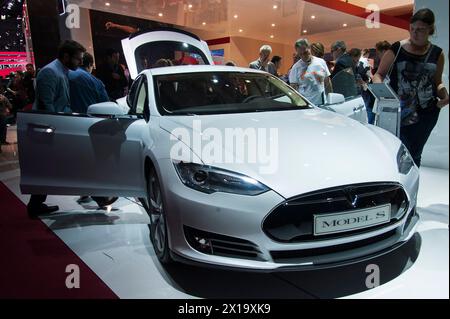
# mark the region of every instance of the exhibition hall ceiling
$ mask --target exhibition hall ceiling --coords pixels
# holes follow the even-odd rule
[[[115,13],[173,24],[210,33],[211,37],[236,36],[287,44],[300,36],[314,35],[353,28],[357,29],[365,26],[365,20],[359,17],[341,12],[312,3],[318,1],[288,0],[94,0],[71,0],[70,3],[75,3],[85,8]],[[404,15],[412,12],[413,0],[375,1],[386,14]],[[363,0],[349,0],[348,3],[364,7],[374,1]]]

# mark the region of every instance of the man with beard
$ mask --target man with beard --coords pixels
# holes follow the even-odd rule
[[[82,45],[75,41],[71,40],[67,40],[62,43],[58,49],[58,55],[56,59],[42,68],[38,74],[36,80],[36,96],[33,109],[55,113],[60,112],[71,113],[70,102],[70,95],[68,74],[70,70],[76,70],[81,63],[85,49]],[[48,206],[44,203],[46,199],[47,195],[37,194],[32,194],[27,206],[28,214],[32,219],[40,215],[51,213],[58,210],[59,206]]]

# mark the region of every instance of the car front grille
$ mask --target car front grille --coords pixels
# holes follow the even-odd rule
[[[263,256],[257,245],[249,241],[238,238],[223,235],[199,230],[188,226],[184,226],[184,231],[186,239],[191,247],[198,251],[211,255],[221,256],[226,257],[246,259],[262,261],[266,260]]]
[[[265,218],[262,226],[265,234],[275,241],[286,243],[296,243],[300,242],[338,238],[349,236],[379,229],[393,224],[402,218],[407,211],[409,205],[406,193],[399,183],[369,183],[348,185],[326,189],[309,193],[291,198],[282,203],[273,209]],[[342,212],[348,212],[380,206],[391,204],[391,220],[387,223],[362,229],[344,232],[337,234],[314,236],[313,223],[314,215],[323,215]]]
[[[271,251],[270,253],[272,258],[275,263],[295,263],[299,259],[305,258],[318,257],[335,253],[344,253],[349,250],[356,249],[370,245],[388,239],[392,237],[397,233],[395,229],[380,235],[372,237],[362,240],[338,245],[307,249],[298,250],[276,251]]]

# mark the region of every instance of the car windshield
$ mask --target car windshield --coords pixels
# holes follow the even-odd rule
[[[186,73],[154,76],[155,96],[159,111],[162,115],[193,115],[239,113],[306,109],[310,107],[301,96],[282,81],[268,74],[263,74],[240,72],[203,72],[201,73]]]

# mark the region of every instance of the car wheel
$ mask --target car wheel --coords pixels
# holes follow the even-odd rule
[[[163,264],[169,264],[172,260],[170,256],[170,252],[168,242],[168,236],[164,206],[161,189],[158,177],[154,168],[151,168],[149,174],[147,181],[147,199],[148,211],[150,219],[150,238],[159,261]]]
[[[102,197],[92,196],[92,198],[97,204],[100,208],[104,208],[110,205],[115,202],[118,198],[119,197]]]

